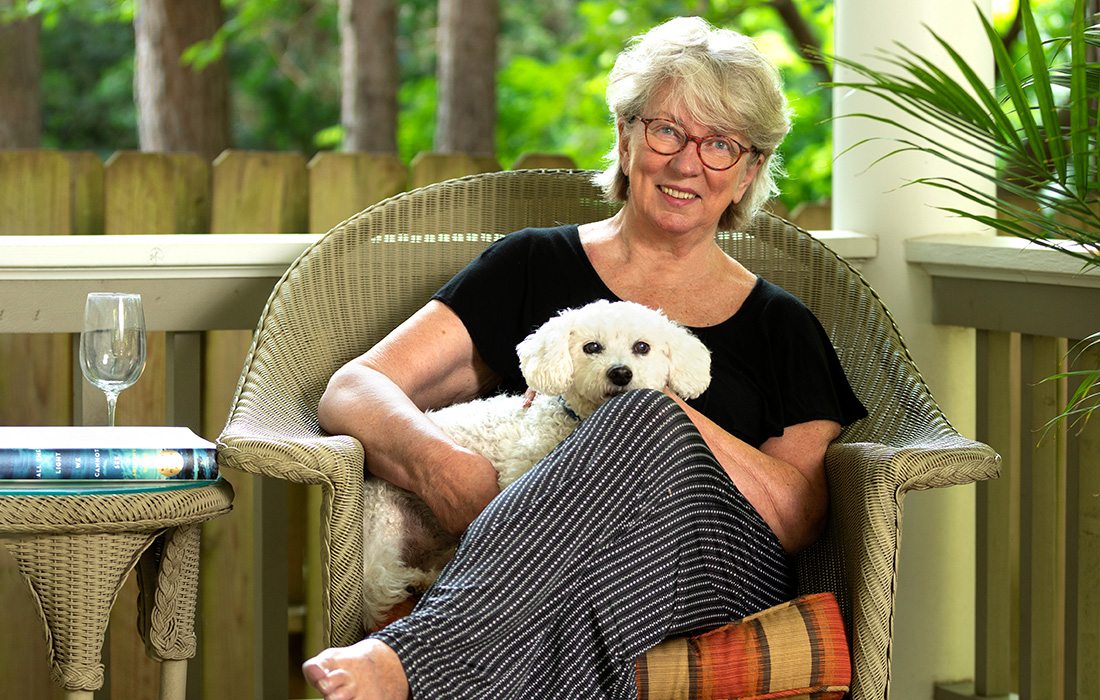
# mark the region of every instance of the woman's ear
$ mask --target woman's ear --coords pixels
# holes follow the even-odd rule
[[[764,154],[757,154],[748,164],[742,178],[736,183],[735,188],[733,203],[739,203],[743,197],[746,191],[768,159],[768,156]]]
[[[563,394],[572,383],[573,365],[569,344],[571,335],[569,322],[559,316],[551,319],[518,344],[517,349],[521,371],[529,387],[540,393],[553,396]]]
[[[711,377],[710,370],[711,363],[709,349],[689,331],[678,325],[671,329],[667,350],[669,357],[669,367],[668,388],[679,396],[685,399],[695,398],[703,393],[709,385]]]
[[[619,166],[623,174],[628,176],[630,167],[630,147],[628,129],[628,122],[622,118],[617,121],[617,144],[619,159]]]

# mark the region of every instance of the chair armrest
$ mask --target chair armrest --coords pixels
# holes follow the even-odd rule
[[[250,432],[236,432],[231,423],[216,440],[218,461],[220,466],[299,483],[335,486],[364,481],[364,456],[362,446],[352,437],[343,435],[329,436],[319,434],[308,436],[267,435]]]
[[[825,455],[830,492],[830,519],[823,553],[839,554],[843,566],[842,576],[851,608],[847,612],[850,620],[854,672],[852,698],[883,697],[889,676],[889,659],[894,611],[903,499],[908,491],[964,484],[997,477],[1001,458],[991,448],[950,431],[920,444],[897,446],[863,442],[833,444]]]
[[[363,638],[362,618],[363,600],[362,577],[364,453],[361,444],[350,436],[302,435],[295,437],[259,434],[253,430],[243,430],[232,420],[216,441],[218,465],[251,473],[299,483],[320,485],[322,489],[320,543],[322,586],[322,626],[325,645],[345,646]]]
[[[986,445],[952,433],[927,442],[901,446],[900,447],[868,442],[835,443],[829,447],[826,456],[826,467],[830,480],[852,481],[851,486],[868,491],[886,489],[900,499],[904,492],[964,484],[997,477],[999,473],[1000,457],[993,449]]]

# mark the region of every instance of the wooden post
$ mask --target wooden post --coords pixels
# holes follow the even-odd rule
[[[1067,632],[1068,641],[1067,660],[1071,673],[1067,673],[1067,696],[1083,700],[1099,700],[1100,696],[1100,618],[1100,589],[1092,578],[1100,567],[1100,478],[1100,416],[1094,416],[1084,425],[1069,427],[1069,464],[1072,471],[1068,489],[1072,505],[1067,527],[1069,535],[1067,577],[1070,583],[1067,593]],[[1100,368],[1100,348],[1094,348],[1080,354],[1070,369]],[[1076,381],[1068,387],[1070,393],[1076,390]]]
[[[104,231],[111,235],[197,233],[208,230],[210,211],[209,196],[210,164],[194,154],[170,154],[129,151],[115,153],[106,163],[104,182],[105,204]],[[132,623],[138,591],[136,577],[130,576],[127,580],[112,611],[109,638],[111,654],[110,695],[114,700],[157,696],[162,671],[158,664],[147,656],[142,641],[134,632]],[[139,381],[120,395],[116,422],[120,425],[168,425],[166,408],[168,368],[165,332],[149,332],[146,367]],[[82,391],[97,393],[93,387],[85,383]],[[130,291],[125,288],[104,291]]]
[[[1055,382],[1035,383],[1056,372],[1065,349],[1064,343],[1052,338],[1025,336],[1022,341],[1023,407],[1021,486],[1025,499],[1021,506],[1021,558],[1020,575],[1022,622],[1020,650],[1021,660],[1019,688],[1023,697],[1061,700],[1066,697],[1064,685],[1065,625],[1065,441],[1059,429],[1040,440],[1042,425],[1053,416],[1062,394]]]
[[[974,694],[979,697],[1007,697],[1014,689],[1019,632],[1019,603],[1016,583],[1019,564],[1020,490],[1019,475],[1021,408],[1020,338],[1018,334],[986,331],[979,331],[977,336],[978,380],[977,391],[978,439],[994,447],[1003,456],[1000,479],[981,482],[977,485],[977,590],[975,668]]]
[[[287,604],[287,482],[226,472],[236,491],[233,515],[207,523],[204,529],[204,547],[210,546],[210,558],[204,559],[200,587],[203,620],[233,620],[233,629],[221,629],[218,635],[205,634],[199,645],[205,662],[202,697],[265,698],[288,697]],[[308,219],[306,162],[297,154],[226,151],[214,162],[211,233],[283,232],[305,232]],[[204,425],[207,436],[213,438],[222,430],[251,339],[251,332],[223,331],[207,333],[204,390]]]

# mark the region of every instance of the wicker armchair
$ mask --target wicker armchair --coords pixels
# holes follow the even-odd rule
[[[575,171],[512,171],[471,176],[434,185],[385,200],[337,226],[301,255],[276,286],[258,324],[226,426],[218,441],[221,466],[323,487],[322,548],[326,642],[341,646],[361,639],[361,500],[363,457],[361,446],[351,437],[327,435],[318,428],[316,405],[329,377],[339,366],[363,352],[419,307],[441,285],[494,238],[525,226],[594,221],[615,211],[589,182],[589,174]],[[749,268],[802,298],[820,318],[856,391],[871,415],[848,429],[826,455],[832,508],[827,534],[800,559],[800,592],[832,591],[837,595],[851,633],[854,669],[852,697],[883,698],[887,684],[902,503],[906,491],[965,483],[996,476],[999,461],[992,449],[959,436],[932,399],[884,306],[856,271],[805,232],[774,216],[761,214],[746,233],[722,233],[720,243]]]

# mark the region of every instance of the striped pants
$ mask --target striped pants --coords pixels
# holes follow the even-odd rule
[[[636,698],[635,659],[667,636],[715,627],[793,597],[793,568],[774,535],[725,474],[686,415],[671,399],[655,391],[634,391],[608,401],[550,455],[490,503],[464,534],[456,555],[411,614],[373,635],[397,651],[416,699]]]

